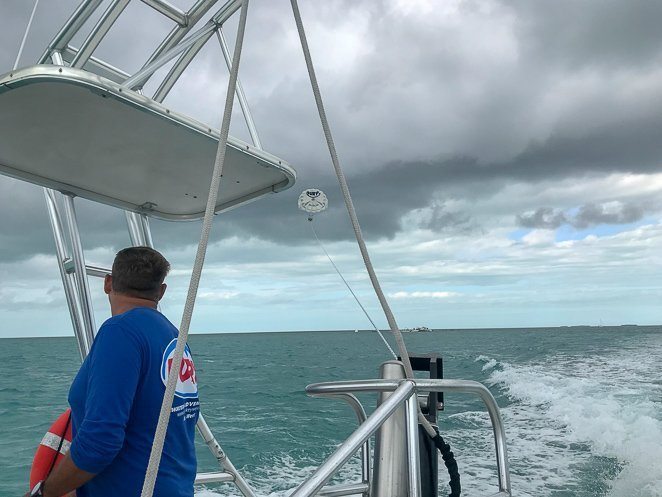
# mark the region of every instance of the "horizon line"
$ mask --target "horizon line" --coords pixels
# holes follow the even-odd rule
[[[618,328],[637,327],[641,328],[662,327],[662,324],[646,324],[626,323],[628,324],[608,325],[594,325],[584,324],[572,325],[538,326],[499,327],[481,328],[472,327],[464,328],[457,327],[449,328],[430,328],[431,332],[456,331],[485,331],[508,330],[518,331],[519,330],[539,330],[556,329],[579,328]],[[208,331],[194,332],[189,333],[193,335],[232,335],[255,334],[286,333],[317,333],[364,332],[375,332],[375,329],[343,329],[325,330],[320,329],[316,330],[287,330],[255,331],[251,330],[245,331],[220,331],[210,332]],[[72,332],[71,334],[53,335],[6,336],[0,336],[0,339],[20,339],[43,338],[75,338]],[[379,331],[391,333],[391,330],[386,328]],[[425,333],[427,332],[414,332],[416,334]],[[402,330],[408,328],[399,328]]]

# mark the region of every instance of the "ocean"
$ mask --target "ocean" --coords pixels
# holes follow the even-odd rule
[[[530,329],[445,330],[405,335],[411,353],[438,353],[444,357],[445,377],[479,380],[489,387],[501,407],[508,438],[513,494],[520,497],[645,497],[662,496],[662,327],[627,326]],[[308,398],[303,387],[315,381],[375,378],[380,363],[391,358],[376,333],[367,331],[197,335],[189,340],[196,364],[203,413],[234,464],[242,470],[261,496],[287,496],[356,426],[355,416],[345,404],[333,400]],[[35,449],[46,429],[65,407],[68,388],[80,362],[73,338],[0,339],[0,485],[0,495],[19,496],[26,491],[29,469]],[[493,443],[487,415],[479,400],[459,394],[447,394],[440,425],[455,453],[462,479],[463,496],[485,496],[497,491]],[[240,495],[232,486],[198,487],[197,497]],[[353,458],[340,473],[336,481],[358,481],[360,462]],[[200,471],[217,470],[217,465],[203,444],[198,449]],[[441,464],[440,495],[447,495],[445,467]],[[374,409],[375,397],[364,394],[361,399],[369,410]]]

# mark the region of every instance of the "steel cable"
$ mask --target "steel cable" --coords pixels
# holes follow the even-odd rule
[[[24,33],[13,67],[13,70],[16,70],[18,66],[28,35],[38,6],[39,0],[35,0],[35,2]]]
[[[312,219],[309,219],[311,227],[311,229],[316,240],[322,249],[327,258],[361,309],[392,355],[397,360],[398,356],[393,350],[381,331],[372,319],[365,308],[360,301],[357,296],[336,265],[319,238],[314,227]]]

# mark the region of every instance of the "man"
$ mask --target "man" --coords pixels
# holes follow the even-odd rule
[[[77,497],[139,497],[143,483],[169,370],[171,366],[178,331],[156,308],[166,289],[165,278],[170,268],[168,261],[158,252],[148,247],[134,247],[122,250],[115,256],[111,274],[105,277],[104,290],[109,298],[112,316],[101,326],[91,349],[71,387],[69,397],[72,414],[73,439],[69,454],[44,482],[30,494],[48,497],[60,497],[75,489]],[[181,368],[154,493],[154,497],[192,497],[196,466],[194,443],[195,426],[199,415],[199,403],[194,363],[187,345]]]

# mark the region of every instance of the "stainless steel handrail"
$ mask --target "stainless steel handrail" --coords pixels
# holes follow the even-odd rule
[[[499,492],[511,492],[509,465],[507,454],[507,447],[505,431],[502,418],[497,404],[495,398],[487,388],[481,383],[475,381],[463,380],[417,380],[416,383],[418,389],[429,392],[453,392],[474,394],[480,397],[486,407],[490,417],[493,431],[497,463],[499,486]]]
[[[418,397],[415,390],[414,393],[408,397],[405,402],[406,406],[405,412],[406,426],[406,441],[407,449],[408,469],[409,495],[413,497],[421,496],[422,488],[421,482],[419,444],[418,407]]]
[[[366,421],[367,417],[365,410],[359,399],[352,394],[348,393],[341,393],[337,394],[319,394],[314,396],[341,400],[349,404],[355,413],[357,417],[359,425]],[[368,485],[369,488],[371,473],[371,463],[370,438],[367,438],[361,450],[362,474],[362,482]]]
[[[403,380],[398,387],[394,389],[393,394],[376,409],[371,416],[352,433],[315,472],[292,493],[289,497],[308,497],[317,494],[343,464],[362,447],[366,440],[375,433],[390,416],[410,397],[415,399],[415,386],[412,380]],[[416,493],[411,497],[417,497]]]
[[[319,497],[340,497],[345,496],[368,495],[370,486],[366,483],[358,483],[354,484],[344,484],[325,487],[316,495]]]
[[[498,477],[499,493],[495,495],[511,495],[511,488],[506,439],[503,423],[496,401],[490,391],[481,383],[468,380],[409,380],[414,382],[417,392],[453,392],[474,394],[480,397],[483,401],[490,416],[494,436]],[[338,395],[344,393],[371,392],[388,392],[396,390],[401,382],[394,380],[361,380],[355,381],[332,382],[312,384],[306,387],[306,391],[309,395],[322,396]]]
[[[221,471],[222,472],[197,473],[195,480],[195,484],[206,484],[210,483],[231,482],[235,482],[235,475],[230,473]]]

